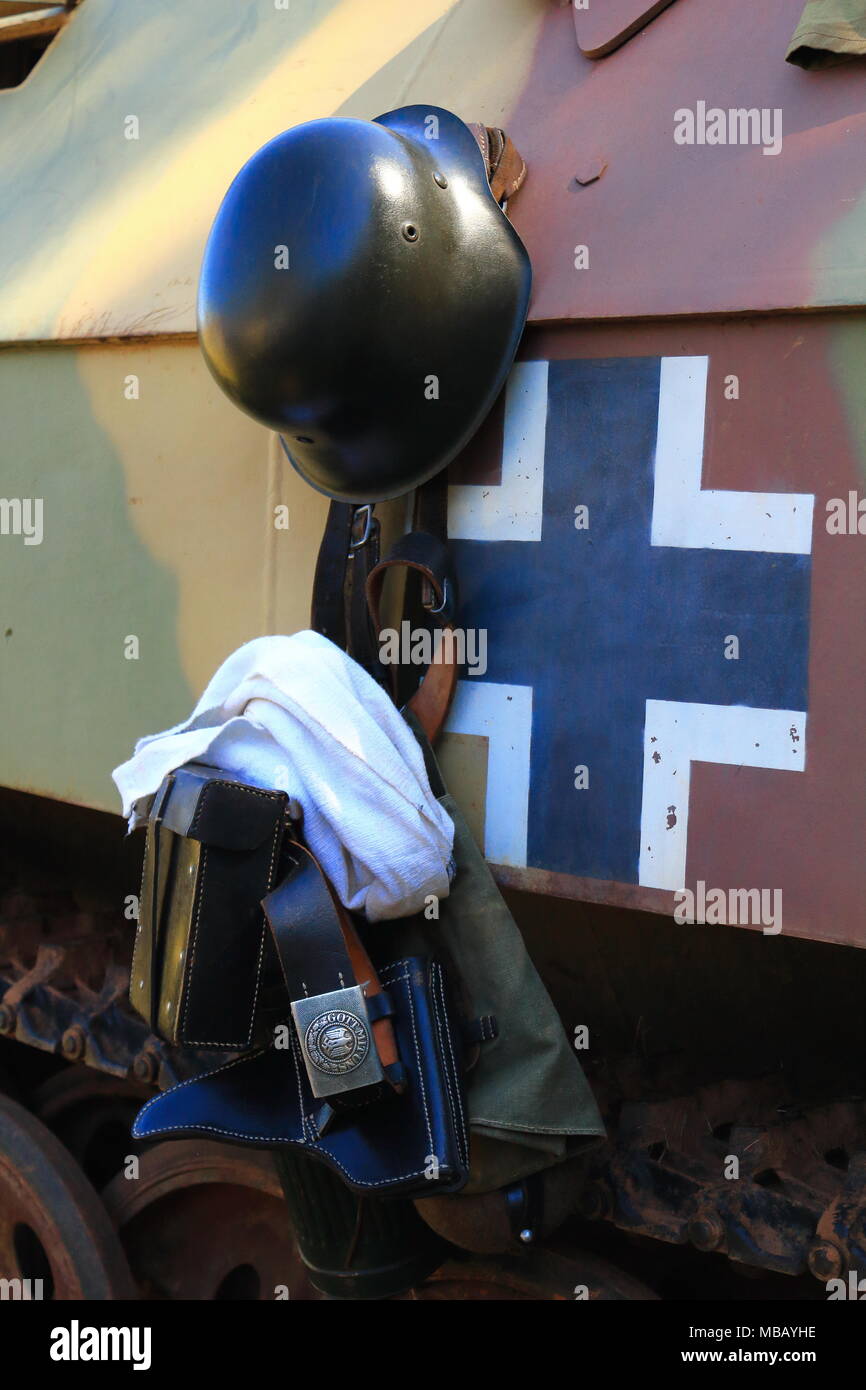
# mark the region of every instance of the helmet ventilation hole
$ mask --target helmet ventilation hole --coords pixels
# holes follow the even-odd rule
[[[405,222],[402,227],[402,234],[405,240],[410,242],[414,242],[418,240],[419,234],[417,226],[411,222]]]

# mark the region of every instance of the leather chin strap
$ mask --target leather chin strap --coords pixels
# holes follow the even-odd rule
[[[478,143],[485,160],[491,191],[499,204],[504,207],[510,198],[518,192],[526,178],[527,166],[511,140],[501,128],[490,128],[478,123],[469,123],[469,127]]]

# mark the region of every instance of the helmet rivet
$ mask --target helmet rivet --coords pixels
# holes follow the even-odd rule
[[[405,222],[402,227],[402,234],[405,239],[410,242],[417,241],[419,235],[417,227],[412,222]]]
[[[447,179],[440,171],[435,171],[433,174],[434,181],[440,188],[445,189],[448,185]]]

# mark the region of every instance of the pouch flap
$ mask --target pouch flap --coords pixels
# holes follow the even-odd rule
[[[289,798],[285,792],[249,786],[222,770],[191,762],[172,773],[174,780],[161,819],[162,826],[178,834],[220,848],[242,851],[254,850],[268,837],[274,835],[277,824],[287,811]]]

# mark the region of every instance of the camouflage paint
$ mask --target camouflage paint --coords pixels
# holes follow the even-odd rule
[[[215,666],[236,646],[267,631],[297,629],[307,623],[309,577],[326,506],[278,456],[275,442],[229,405],[210,378],[196,345],[45,347],[0,354],[0,410],[3,420],[3,495],[44,498],[43,544],[27,546],[20,535],[0,536],[0,726],[4,731],[3,779],[6,784],[104,809],[118,808],[109,770],[129,754],[135,738],[184,718]],[[274,529],[274,507],[288,507],[289,530]],[[139,658],[125,659],[125,638],[139,638]],[[139,380],[140,399],[126,399],[131,376]]]
[[[228,405],[211,384],[194,344],[194,293],[202,242],[222,193],[244,158],[277,131],[302,120],[335,113],[367,117],[408,101],[427,100],[508,128],[530,164],[529,182],[511,211],[535,261],[534,321],[582,323],[580,351],[619,353],[701,351],[763,373],[770,399],[709,426],[733,446],[706,464],[749,488],[792,459],[802,488],[861,486],[866,466],[866,334],[861,318],[793,318],[784,329],[753,317],[738,330],[706,315],[863,305],[866,166],[861,66],[805,74],[782,61],[797,15],[785,0],[729,0],[722,23],[712,0],[678,0],[609,56],[594,62],[579,53],[571,7],[526,0],[365,0],[296,0],[283,12],[270,0],[85,0],[23,87],[0,93],[0,155],[6,192],[0,225],[0,378],[2,495],[45,496],[46,536],[40,548],[0,537],[0,701],[4,784],[111,810],[117,805],[108,775],[138,735],[180,719],[219,660],[248,636],[303,627],[324,503],[287,472],[273,441]],[[833,665],[838,695],[826,710],[827,761],[783,833],[810,843],[836,893],[802,885],[797,932],[864,944],[864,930],[852,911],[850,866],[862,842],[861,777],[852,753],[862,722],[862,628],[849,641],[833,615],[863,587],[856,538],[839,538],[817,596],[821,637],[812,660]],[[690,875],[720,880],[752,845],[763,866],[784,850],[761,833],[766,772],[704,766],[697,771]],[[770,159],[757,148],[690,149],[672,143],[673,109],[700,99],[726,106],[782,106],[784,152]],[[670,911],[664,894],[529,879],[509,870],[513,880],[546,891]],[[457,741],[443,754],[468,806],[483,800],[483,762]],[[745,813],[727,837],[716,834],[712,809],[735,796]],[[271,517],[278,502],[290,506],[290,531],[275,533]],[[133,632],[142,640],[138,662],[123,660],[123,638]],[[573,247],[589,245],[592,274],[574,270]],[[141,380],[140,400],[126,400],[123,383],[132,372]],[[123,139],[129,115],[140,120],[140,140]],[[602,176],[582,187],[574,179],[589,168]]]
[[[533,0],[517,0],[505,7],[448,0],[364,0],[292,0],[288,9],[277,9],[274,0],[147,0],[85,0],[22,87],[0,93],[0,157],[5,193],[0,242],[0,342],[195,332],[195,287],[203,242],[221,197],[240,166],[261,144],[286,127],[325,115],[370,116],[423,97],[495,123],[524,78],[541,15]],[[139,121],[139,139],[124,138],[129,116]],[[491,13],[496,10],[497,42],[490,45]]]
[[[595,62],[576,51],[573,14],[551,5],[538,36],[531,72],[507,123],[530,168],[525,194],[514,203],[514,222],[526,242],[537,272],[531,317],[539,322],[861,305],[866,297],[866,207],[866,122],[863,67],[856,62],[808,73],[783,61],[800,10],[785,0],[727,0],[722,18],[714,0],[677,0],[620,48]],[[754,145],[680,145],[674,142],[675,112],[703,100],[708,107],[782,110],[782,152],[770,157]],[[574,246],[589,247],[589,270],[575,270]],[[596,181],[581,185],[587,166],[604,170]]]

